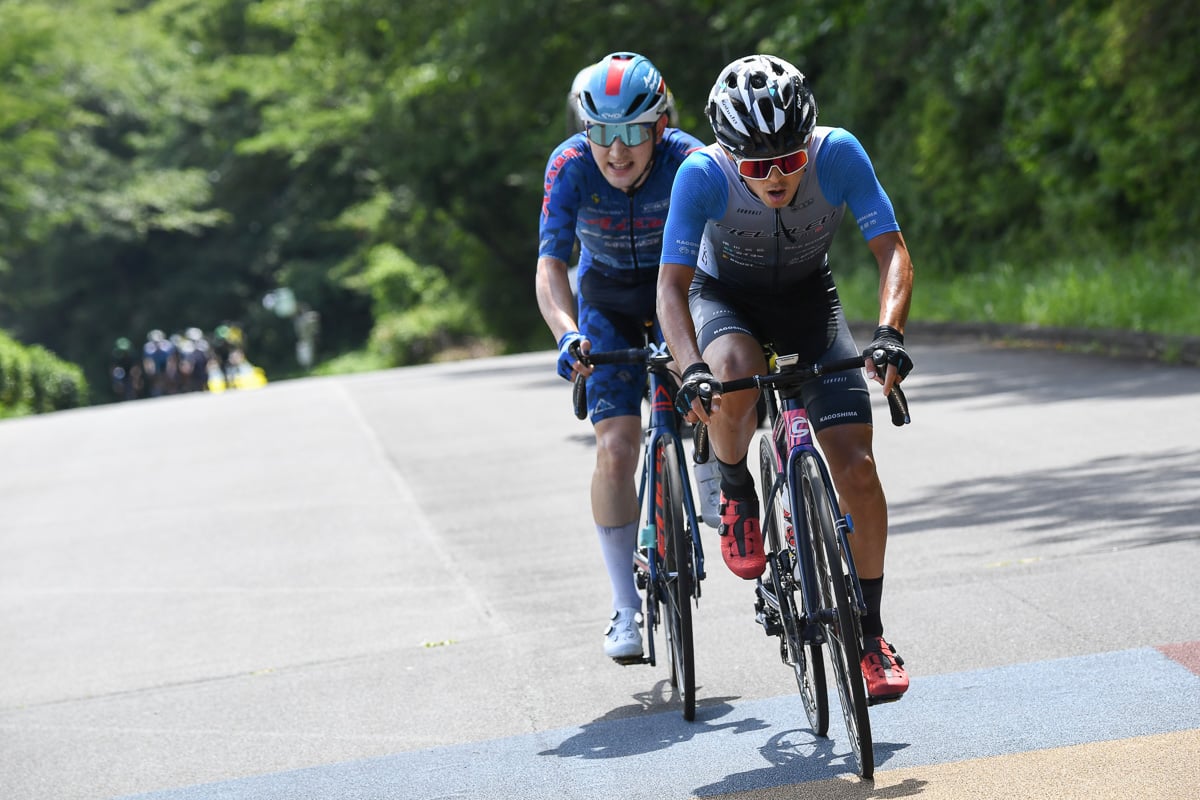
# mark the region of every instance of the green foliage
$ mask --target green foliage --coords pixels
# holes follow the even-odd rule
[[[1200,258],[1192,248],[1181,248],[1160,256],[1142,254],[1125,257],[1059,259],[1030,266],[1003,260],[986,269],[963,272],[916,274],[910,321],[983,322],[1101,330],[1122,330],[1179,336],[1198,336],[1195,281],[1200,269]],[[862,268],[838,277],[839,294],[850,318],[874,320],[877,311],[878,275]]]
[[[1046,271],[1063,277],[1053,290],[1039,281],[1012,314],[1038,316],[1069,290],[1063,264],[1074,264],[1080,288],[1112,282],[1112,292],[1155,307],[1144,286],[1094,274],[1195,238],[1200,211],[1192,196],[1199,183],[1200,37],[1192,5],[1161,0],[870,0],[779,6],[744,0],[598,4],[572,0],[400,2],[385,0],[0,0],[0,327],[83,365],[91,382],[104,381],[109,345],[116,336],[240,321],[247,330],[250,357],[273,375],[295,371],[289,327],[260,308],[264,293],[283,285],[321,315],[321,358],[372,348],[393,364],[429,357],[440,343],[488,336],[510,351],[545,345],[532,286],[545,159],[563,136],[563,99],[575,71],[614,49],[645,52],[662,69],[677,99],[682,127],[711,140],[703,110],[711,83],[724,63],[750,52],[776,52],[806,70],[818,95],[822,124],[847,127],[862,140],[896,208],[919,270],[1005,289]],[[1135,271],[1194,299],[1196,263],[1184,260],[1181,272]],[[1109,307],[1096,314],[1133,327],[1160,316],[1157,309],[1124,316]],[[837,263],[858,264],[863,248],[848,256],[838,244]]]
[[[36,345],[25,347],[0,331],[0,418],[19,416],[35,413],[45,413],[87,405],[88,387],[81,368],[63,361],[46,349]]]
[[[444,273],[435,268],[419,265],[395,247],[380,244],[369,253],[366,270],[346,282],[371,295],[376,322],[370,338],[370,350],[389,366],[400,366],[428,361],[439,352],[451,347],[463,346],[482,333],[473,307],[456,295]]]

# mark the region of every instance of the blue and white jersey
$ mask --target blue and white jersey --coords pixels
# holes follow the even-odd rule
[[[856,218],[864,239],[869,240],[885,232],[900,231],[891,201],[878,181],[868,155],[856,137],[842,128],[816,127],[809,148],[809,166],[790,205],[779,209],[768,208],[747,188],[734,163],[718,144],[711,145],[689,156],[680,167],[673,190],[662,255],[663,262],[691,266],[729,286],[768,291],[795,284],[827,268],[827,254],[847,208]]]

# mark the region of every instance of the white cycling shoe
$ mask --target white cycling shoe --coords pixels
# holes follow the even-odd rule
[[[720,502],[720,487],[721,477],[716,458],[710,454],[708,462],[694,464],[693,467],[700,507],[699,511],[705,524],[714,528],[719,528],[721,521],[719,506]]]
[[[605,655],[620,662],[640,660],[644,651],[641,632],[642,616],[637,608],[623,608],[613,612],[610,623],[605,633],[604,651]]]

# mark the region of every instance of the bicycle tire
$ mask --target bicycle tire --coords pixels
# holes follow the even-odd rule
[[[862,649],[861,628],[838,534],[835,513],[836,503],[826,482],[824,471],[811,453],[802,453],[798,461],[800,483],[811,533],[811,541],[821,597],[824,607],[831,612],[825,615],[822,621],[849,740],[863,778],[872,778],[874,766],[873,746],[865,684],[861,670]]]
[[[696,700],[694,650],[691,607],[694,585],[694,564],[691,532],[689,528],[683,498],[684,484],[680,469],[678,441],[669,435],[658,438],[654,454],[657,477],[657,495],[655,499],[656,525],[658,540],[657,552],[662,568],[658,570],[659,600],[667,607],[663,615],[672,685],[680,695],[683,716],[686,721],[694,721]]]
[[[803,594],[798,605],[795,591],[797,587],[793,574],[797,560],[794,535],[788,542],[785,532],[789,523],[785,518],[784,493],[777,493],[764,516],[765,531],[769,552],[788,556],[769,559],[770,579],[778,601],[782,629],[781,656],[792,667],[809,725],[815,736],[827,736],[829,723],[829,702],[824,662],[820,643],[805,643],[803,635]],[[760,478],[764,496],[768,497],[780,474],[774,447],[767,434],[760,439]]]

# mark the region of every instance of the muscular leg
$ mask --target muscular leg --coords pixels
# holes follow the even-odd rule
[[[864,424],[847,424],[826,429],[817,434],[837,490],[842,511],[850,515],[854,523],[854,533],[849,538],[867,610],[861,621],[864,643],[863,674],[872,697],[894,700],[907,690],[910,683],[902,661],[891,646],[882,639],[884,628],[881,615],[884,561],[888,525],[886,501],[877,473],[871,446],[872,427]]]
[[[638,508],[634,478],[638,457],[641,432],[641,419],[633,416],[619,416],[596,422],[597,458],[592,481],[592,508],[602,554],[612,589],[612,606],[614,610],[640,607],[641,601],[636,586],[632,566],[632,560],[638,537]]]
[[[714,402],[709,424],[709,432],[721,475],[721,500],[720,551],[726,564],[735,575],[748,580],[761,576],[766,565],[758,514],[759,507],[754,488],[754,479],[747,465],[747,451],[757,427],[757,391],[723,393],[718,402]],[[704,356],[718,380],[726,381],[765,371],[765,362],[760,344],[747,334],[729,333],[714,339],[705,349]]]
[[[850,515],[854,525],[854,533],[849,539],[857,571],[861,579],[875,579],[883,576],[888,523],[886,500],[876,469],[872,447],[872,426],[863,424],[847,424],[826,428],[818,433],[818,440],[827,460],[842,511]]]
[[[748,390],[722,395],[719,411],[712,416],[709,426],[710,440],[717,458],[725,464],[736,464],[746,458],[750,443],[758,426],[757,409],[758,392]],[[702,354],[718,380],[727,381],[765,372],[766,365],[761,346],[753,337],[739,333],[731,333],[715,338]]]
[[[639,457],[642,431],[640,416],[617,416],[598,421],[594,427],[596,438],[596,462],[591,484],[591,500],[594,519],[597,525],[612,527],[622,526],[637,520],[638,512],[636,488],[634,479]]]

